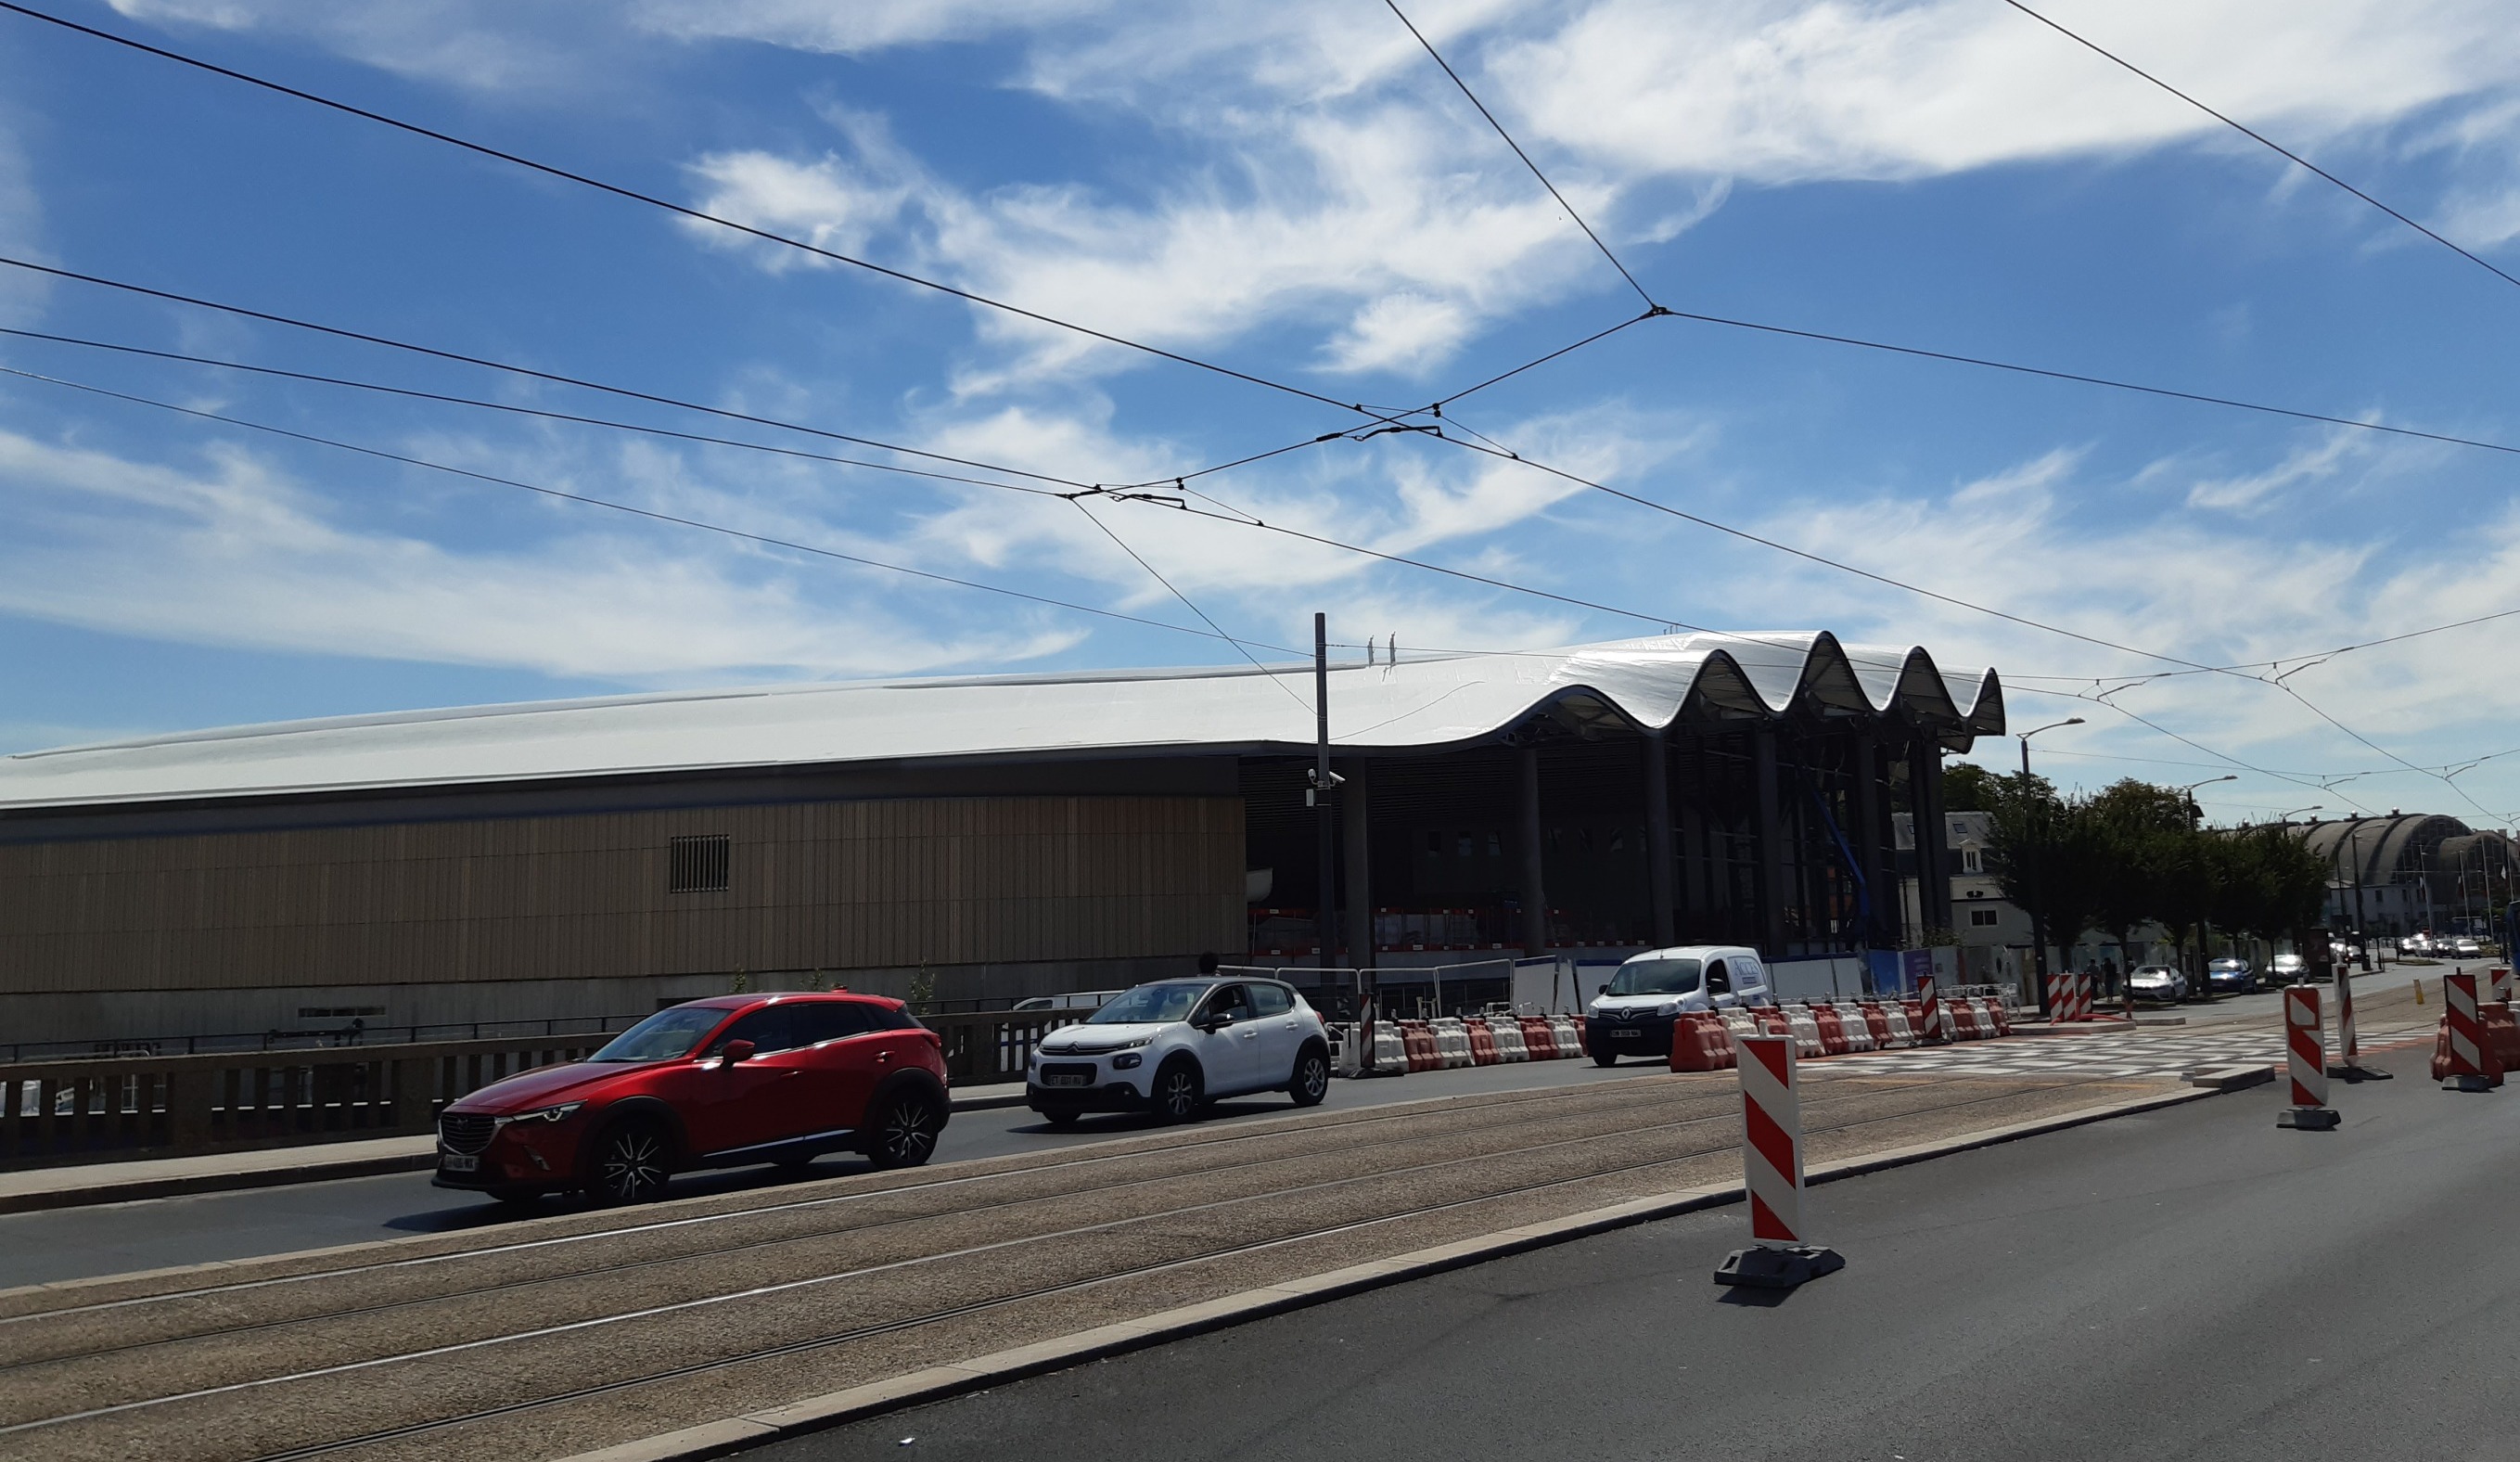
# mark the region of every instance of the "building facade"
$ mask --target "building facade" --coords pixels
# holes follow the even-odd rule
[[[1842,646],[1827,634],[1679,635],[1538,655],[1431,657],[1330,670],[1329,865],[1309,782],[1315,754],[1310,669],[996,677],[616,698],[249,727],[0,758],[0,1022],[17,1041],[100,1041],[279,1029],[625,1016],[703,993],[830,983],[971,1003],[1127,983],[1188,969],[1202,951],[1406,970],[1480,952],[1617,951],[1687,939],[1750,942],[1778,956],[1897,946],[1953,922],[1947,899],[1900,907],[1891,800],[1935,800],[1942,754],[2003,725],[1994,672],[1945,676],[1921,650]]]

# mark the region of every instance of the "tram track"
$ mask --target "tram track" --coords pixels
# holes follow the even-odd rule
[[[278,1374],[29,1419],[0,1428],[1,1446],[78,1423],[117,1424],[147,1410],[472,1353],[501,1346],[523,1346],[609,1327],[687,1314],[714,1305],[775,1300],[777,1296],[932,1265],[998,1262],[1031,1246],[1052,1246],[1138,1226],[1158,1234],[1183,1220],[1213,1219],[1221,1211],[1281,1201],[1299,1208],[1299,1200],[1386,1182],[1402,1192],[1445,1170],[1563,1157],[1576,1149],[1620,1138],[1645,1139],[1738,1121],[1737,1112],[1727,1100],[1721,1110],[1650,1124],[1537,1141],[1171,1207],[1087,1224],[1079,1224],[767,1285],[752,1285],[555,1325]],[[445,1430],[739,1368],[976,1316],[1030,1302],[1141,1280],[1419,1218],[1476,1208],[1694,1162],[1737,1146],[1737,1132],[1628,1163],[1586,1164],[1583,1171],[1406,1204],[1390,1211],[1344,1217],[1244,1242],[1208,1246],[1103,1272],[1067,1277],[868,1322],[720,1355],[707,1356],[532,1396],[255,1454],[270,1459],[321,1456],[362,1446],[441,1434]],[[1936,1117],[2022,1097],[2023,1086],[1942,1102],[1930,1097],[1949,1094],[1947,1085],[1899,1088],[1811,1096],[1806,1116],[1824,1119],[1831,1112],[1845,1113],[1847,1120],[1815,1120],[1806,1131],[1814,1139],[1891,1122]],[[1164,1173],[1059,1194],[1022,1196],[966,1213],[1038,1203],[1081,1200],[1097,1193],[1195,1179],[1195,1174]],[[1383,1148],[1441,1139],[1412,1132],[1378,1141],[1349,1144],[1333,1153],[1290,1153],[1242,1166],[1273,1166],[1328,1157],[1368,1155]],[[1649,1102],[1610,1102],[1550,1119],[1554,1124],[1602,1119]],[[1127,1157],[1157,1157],[1182,1151],[1180,1147],[1155,1147],[1047,1165],[1063,1169]],[[270,1320],[223,1332],[231,1338],[337,1317],[328,1315]],[[642,1261],[662,1264],[764,1247],[753,1243]],[[2049,1093],[2116,1083],[2113,1077],[2075,1082],[2038,1081],[2035,1089]],[[146,1342],[56,1359],[93,1359],[169,1342]],[[789,1211],[826,1205],[839,1199],[905,1191],[895,1188],[774,1207]],[[428,1297],[375,1307],[373,1312],[466,1298],[465,1294]],[[765,1241],[773,1246],[866,1231],[863,1227]],[[491,1291],[553,1283],[574,1276],[533,1276]],[[927,1214],[886,1219],[874,1226],[893,1227],[947,1215]],[[690,1220],[670,1220],[663,1224],[631,1226],[632,1233],[673,1228]],[[1910,1091],[1930,1098],[1920,1104],[1896,1100]],[[969,1175],[969,1182],[1015,1174]],[[1286,1135],[1276,1132],[1244,1134],[1256,1139]],[[221,1331],[188,1339],[220,1340]],[[506,1253],[532,1246],[492,1246]],[[915,1189],[945,1186],[943,1181],[911,1186]],[[226,1292],[224,1285],[196,1293]],[[1885,1099],[1895,1110],[1878,1110]]]

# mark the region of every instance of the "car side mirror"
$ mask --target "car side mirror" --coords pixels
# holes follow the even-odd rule
[[[728,1042],[722,1052],[722,1065],[728,1067],[746,1061],[754,1055],[756,1048],[754,1041],[739,1039]]]

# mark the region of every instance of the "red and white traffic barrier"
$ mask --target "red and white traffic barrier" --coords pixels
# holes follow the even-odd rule
[[[1809,1006],[1798,1004],[1781,1008],[1789,1032],[1797,1044],[1799,1056],[1806,1059],[1817,1059],[1827,1054],[1821,1037],[1818,1022]]]
[[[1577,1059],[1585,1055],[1584,1039],[1572,1017],[1556,1015],[1550,1020],[1560,1059]]]
[[[1931,976],[1918,978],[1917,985],[1922,1014],[1922,1023],[1918,1034],[1921,1041],[1928,1044],[1939,1043],[1949,1038],[1949,1031],[1944,1021],[1942,1008]]]
[[[2510,1001],[2512,997],[2512,970],[2505,966],[2496,966],[2489,969],[2492,985],[2492,999],[2498,1003]]]
[[[1745,1185],[1749,1205],[1753,1247],[1732,1253],[1713,1274],[1719,1284],[1787,1289],[1844,1266],[1836,1252],[1806,1243],[1803,1209],[1804,1182],[1797,1075],[1799,1043],[1791,1036],[1759,1035],[1738,1039],[1738,1070],[1743,1099]]]
[[[2083,1022],[2095,1020],[2095,982],[2089,972],[2077,972],[2071,977],[2074,992],[2075,1020]]]
[[[1909,1019],[1907,1008],[1903,1003],[1894,1000],[1883,1003],[1880,1008],[1889,1035],[1884,1048],[1912,1048],[1918,1044],[1918,1034]]]
[[[2050,1024],[2062,1024],[2073,1020],[2076,1007],[2073,975],[2065,973],[2053,973],[2047,978],[2047,989]]]
[[[1485,1023],[1490,1030],[1498,1060],[1504,1063],[1518,1063],[1530,1060],[1530,1053],[1524,1039],[1520,1021],[1508,1017],[1491,1017]]]
[[[2448,1068],[2442,1078],[2445,1088],[2465,1091],[2488,1091],[2493,1084],[2487,1064],[2489,1057],[2477,998],[2477,977],[2468,971],[2443,976],[2446,1012],[2443,1023],[2447,1035]]]
[[[2287,1070],[2292,1104],[2277,1116],[2277,1126],[2308,1130],[2332,1130],[2338,1125],[2338,1115],[2327,1107],[2326,1056],[2318,988],[2304,982],[2284,988]]]

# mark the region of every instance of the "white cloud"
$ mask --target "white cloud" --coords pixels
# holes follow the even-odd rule
[[[771,553],[653,541],[637,531],[564,522],[548,539],[495,548],[455,548],[411,534],[346,525],[325,499],[245,451],[214,447],[200,468],[150,464],[0,432],[0,499],[18,529],[0,542],[0,610],[113,633],[266,650],[521,667],[558,675],[651,682],[743,673],[848,675],[1018,661],[1070,648],[1079,632],[1025,610],[972,616],[987,628],[958,635],[891,580],[831,592],[840,570],[801,569]]]
[[[2188,507],[2243,514],[2264,512],[2277,504],[2269,500],[2299,486],[2333,480],[2350,463],[2369,455],[2368,436],[2347,428],[2334,428],[2320,440],[2301,447],[2279,463],[2261,471],[2230,478],[2199,480],[2190,486],[2185,498]]]

